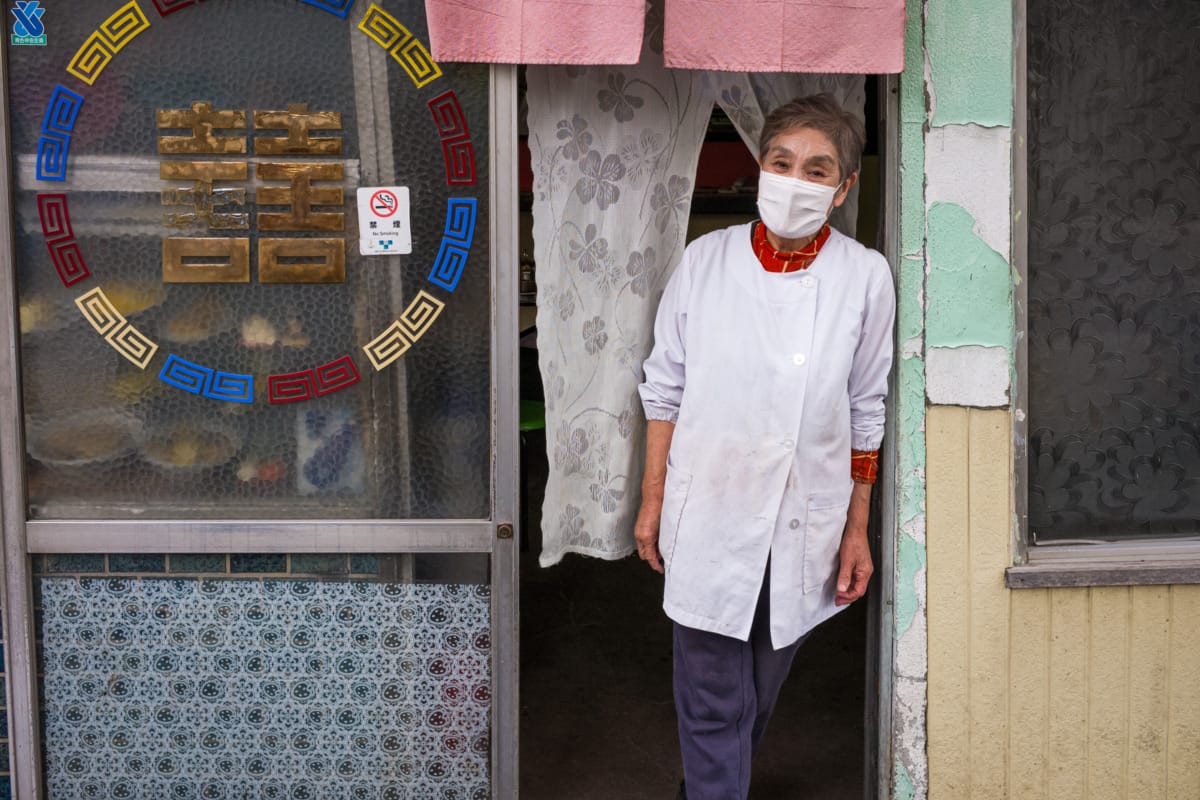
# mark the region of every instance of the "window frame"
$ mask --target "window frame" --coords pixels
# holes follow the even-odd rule
[[[1012,262],[1017,279],[1013,288],[1015,326],[1014,383],[1012,396],[1013,454],[1013,505],[1012,548],[1014,565],[1006,570],[1006,585],[1010,588],[1034,588],[1184,584],[1200,584],[1200,534],[1193,538],[1161,538],[1141,537],[1118,541],[1036,543],[1029,526],[1028,382],[1029,168],[1028,145],[1028,105],[1027,0],[1014,0],[1014,93],[1012,155],[1013,174],[1012,187]]]

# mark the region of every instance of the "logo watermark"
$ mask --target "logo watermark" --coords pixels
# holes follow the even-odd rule
[[[17,46],[45,46],[47,42],[44,26],[41,19],[45,12],[40,6],[40,0],[16,0],[11,12],[14,18],[10,43]]]

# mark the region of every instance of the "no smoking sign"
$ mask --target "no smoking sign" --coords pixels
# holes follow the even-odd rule
[[[362,187],[357,190],[360,254],[367,255],[408,254],[412,251],[409,199],[408,187]]]

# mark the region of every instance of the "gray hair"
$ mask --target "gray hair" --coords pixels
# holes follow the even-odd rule
[[[857,171],[866,139],[865,127],[859,119],[844,109],[828,92],[794,99],[776,108],[766,117],[759,141],[759,159],[764,160],[774,138],[783,133],[796,128],[809,128],[819,131],[829,138],[837,150],[841,181]]]

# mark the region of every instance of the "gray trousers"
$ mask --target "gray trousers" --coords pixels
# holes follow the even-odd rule
[[[752,761],[796,652],[806,637],[777,651],[772,648],[769,627],[769,567],[759,596],[748,642],[675,624],[673,636],[674,691],[687,800],[745,800],[748,794]]]

